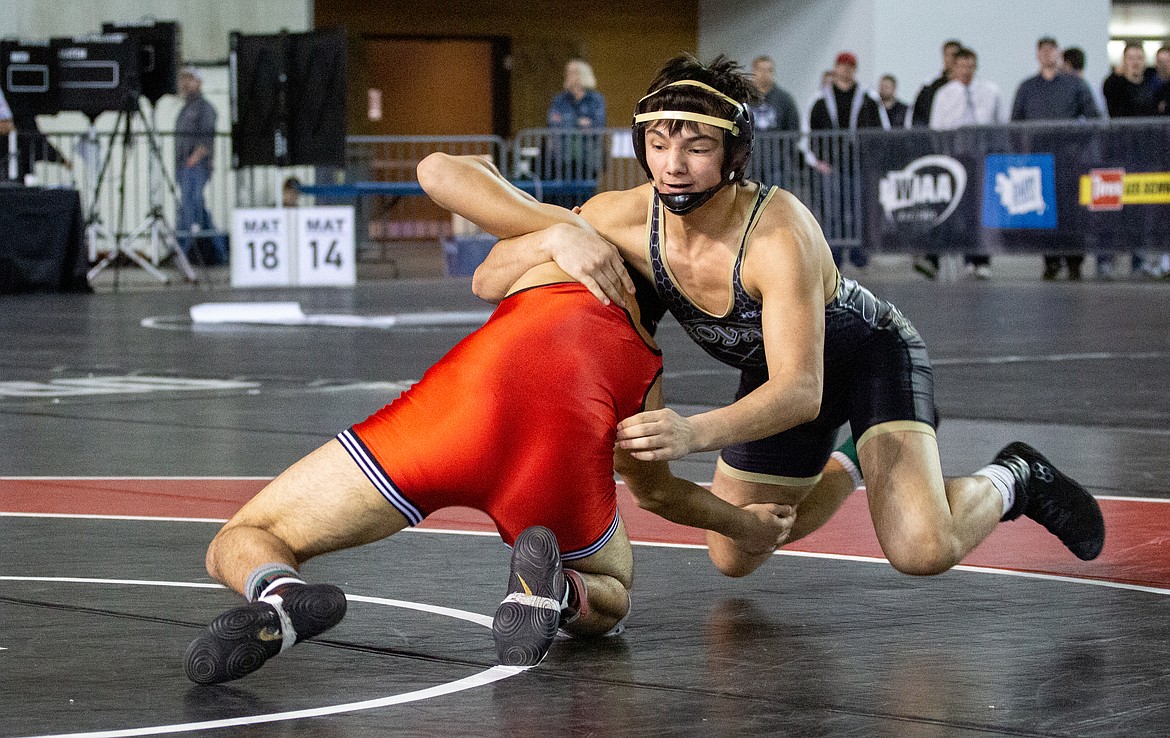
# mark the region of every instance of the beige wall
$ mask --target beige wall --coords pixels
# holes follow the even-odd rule
[[[489,0],[415,0],[409,3],[380,3],[367,0],[314,0],[315,27],[345,26],[350,37],[351,59],[365,36],[506,36],[512,38],[512,130],[543,125],[550,100],[562,88],[564,63],[576,54],[588,60],[596,71],[599,91],[606,97],[609,126],[628,125],[634,103],[640,98],[659,64],[678,53],[697,50],[699,0],[578,0],[493,2]],[[351,109],[359,118],[365,107],[365,87],[359,71],[350,75]],[[363,121],[351,117],[356,126]]]
[[[17,36],[25,38],[84,35],[99,32],[103,22],[135,22],[147,17],[181,23],[183,50],[186,60],[198,62],[225,62],[228,51],[228,34],[234,30],[249,33],[272,33],[284,28],[294,31],[308,30],[311,22],[311,0],[240,0],[233,2],[218,0],[2,0],[0,16],[0,36]]]

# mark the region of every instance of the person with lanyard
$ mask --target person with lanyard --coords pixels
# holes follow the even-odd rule
[[[474,275],[473,290],[484,299],[499,300],[519,273],[550,259],[605,301],[629,302],[635,289],[625,263],[649,281],[691,339],[718,360],[741,371],[734,403],[686,417],[668,408],[635,415],[619,424],[618,446],[640,460],[675,460],[696,452],[721,450],[711,491],[734,504],[781,503],[797,509],[788,541],[797,540],[823,525],[864,480],[877,537],[891,565],[907,574],[937,574],[955,566],[1002,521],[1026,516],[1044,525],[1080,559],[1096,558],[1104,545],[1105,525],[1096,499],[1031,446],[1018,441],[1005,446],[988,465],[968,476],[944,479],[939,458],[931,366],[922,337],[897,308],[838,272],[818,223],[793,194],[748,180],[743,172],[752,150],[751,106],[757,95],[736,64],[722,55],[706,66],[685,54],[666,63],[636,106],[633,121],[634,150],[650,182],[633,189],[600,193],[585,204],[580,213],[595,231],[550,229],[500,241]],[[771,557],[743,552],[718,534],[708,534],[709,554],[717,569],[730,576],[745,576]],[[857,450],[833,449],[843,424],[849,423]],[[488,202],[502,197],[500,188],[481,188],[462,196]]]

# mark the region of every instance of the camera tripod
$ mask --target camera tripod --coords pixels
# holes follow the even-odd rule
[[[134,111],[120,111],[110,143],[92,190],[90,208],[86,218],[86,228],[95,257],[100,252],[96,245],[99,235],[113,246],[87,273],[87,279],[91,284],[98,274],[111,266],[117,267],[123,257],[140,267],[164,284],[170,284],[170,277],[143,255],[142,250],[134,247],[135,242],[146,241],[156,256],[169,248],[182,275],[190,282],[198,282],[199,278],[179,243],[175,229],[168,223],[164,214],[158,185],[159,179],[168,187],[176,202],[181,202],[176,185],[166,174],[153,120],[147,118],[138,104]],[[143,220],[132,232],[125,231],[126,172],[134,139],[133,121],[136,116],[141,122],[148,142],[149,154],[148,164],[150,196],[150,208]],[[112,234],[102,221],[98,205],[102,184],[108,174],[116,143],[120,137],[122,153],[116,227]],[[92,145],[96,145],[97,137],[92,118],[87,140]],[[156,109],[152,106],[152,119]]]

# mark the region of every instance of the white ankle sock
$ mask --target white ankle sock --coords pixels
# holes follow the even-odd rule
[[[983,476],[988,478],[1003,498],[1003,514],[1010,510],[1015,500],[1015,487],[1016,481],[1014,475],[1006,468],[998,464],[991,464],[973,473],[973,476]]]

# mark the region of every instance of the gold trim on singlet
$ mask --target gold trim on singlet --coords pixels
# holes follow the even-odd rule
[[[877,424],[870,427],[856,441],[856,447],[859,451],[865,443],[877,436],[900,431],[922,433],[936,438],[936,430],[927,423],[914,420],[895,420]]]
[[[832,293],[826,300],[826,305],[828,305],[835,301],[839,296],[843,288],[843,277],[838,269],[835,268],[835,275],[834,288]]]
[[[744,482],[790,487],[806,487],[816,485],[821,479],[824,474],[820,473],[812,477],[800,478],[743,471],[732,467],[720,457],[717,460],[717,469],[727,476]]]
[[[745,224],[740,239],[740,243],[736,258],[733,262],[732,269],[728,274],[728,305],[722,314],[713,313],[700,306],[683,288],[673,272],[666,254],[665,221],[665,208],[655,191],[651,191],[647,220],[647,231],[645,239],[647,262],[653,273],[653,265],[650,247],[652,236],[653,211],[655,200],[659,199],[659,230],[660,256],[664,271],[682,296],[697,310],[715,319],[726,319],[735,307],[735,295],[734,278],[735,266],[738,262],[742,268],[742,259],[746,252],[747,239],[764,212],[774,194],[780,188],[771,186],[759,207],[755,208],[755,198],[759,197],[760,189],[757,189],[753,197],[754,213]],[[763,184],[757,184],[758,188],[763,188]]]

